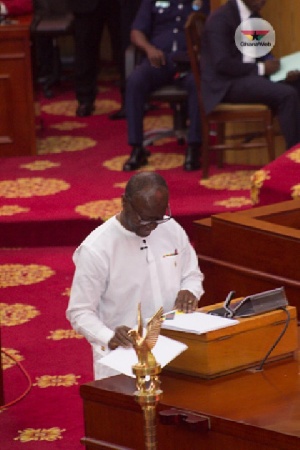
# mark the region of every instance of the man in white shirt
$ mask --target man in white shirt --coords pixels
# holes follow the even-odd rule
[[[95,380],[119,373],[101,364],[101,357],[119,346],[127,347],[133,344],[127,332],[137,324],[138,303],[141,303],[142,318],[150,318],[162,306],[165,312],[176,308],[186,313],[194,311],[203,292],[203,276],[199,268],[196,254],[183,228],[171,217],[168,187],[163,177],[154,172],[136,173],[128,182],[122,200],[122,210],[93,231],[75,251],[74,260],[76,266],[67,313],[67,317],[76,331],[86,337],[93,349]]]

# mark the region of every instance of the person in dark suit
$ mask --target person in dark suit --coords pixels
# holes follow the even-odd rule
[[[119,14],[118,10],[119,6],[118,0],[69,0],[69,5],[70,9],[74,14],[74,30],[75,52],[75,89],[78,106],[76,113],[77,116],[84,117],[91,115],[94,110],[94,104],[97,93],[97,80],[99,65],[99,47],[104,27],[106,23],[113,32],[111,33],[113,49],[115,50],[118,45],[119,39],[117,33],[119,33]]]
[[[125,119],[126,115],[125,110],[125,88],[126,84],[125,67],[125,55],[127,47],[130,45],[130,37],[131,25],[134,19],[140,5],[141,0],[118,0],[120,5],[120,34],[119,32],[120,42],[119,44],[120,48],[119,58],[120,82],[121,106],[119,110],[111,114],[110,117],[111,120]]]
[[[300,90],[299,71],[289,73],[284,82],[273,82],[268,78],[280,69],[280,61],[270,55],[265,61],[246,59],[235,44],[235,31],[242,21],[249,19],[251,14],[259,18],[259,12],[268,0],[229,0],[225,4],[212,13],[206,22],[203,34],[201,54],[202,92],[205,111],[209,114],[220,102],[237,103],[261,103],[267,105],[277,114],[282,133],[285,139],[287,149],[300,142],[300,103],[299,96]]]
[[[130,157],[123,166],[123,171],[130,171],[135,170],[147,164],[147,151],[143,146],[143,122],[144,106],[149,93],[163,85],[173,81],[178,69],[174,60],[180,54],[186,51],[186,46],[184,26],[188,15],[196,8],[208,12],[209,4],[207,0],[200,1],[184,0],[165,0],[161,1],[143,0],[132,26],[131,41],[145,53],[145,58],[135,69],[127,80],[125,100],[126,104],[126,114],[128,129],[128,142],[132,149]],[[199,159],[201,142],[200,119],[195,82],[192,73],[188,72],[184,77],[180,78],[179,82],[188,92],[188,112],[190,123],[187,140],[188,144],[184,165],[184,169],[188,171],[200,169]]]

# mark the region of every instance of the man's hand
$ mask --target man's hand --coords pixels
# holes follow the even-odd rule
[[[165,54],[159,49],[152,45],[147,37],[144,33],[139,30],[133,29],[131,32],[131,42],[139,48],[146,54],[148,59],[150,63],[153,67],[159,68],[166,63],[165,58]]]
[[[269,59],[264,62],[265,68],[265,75],[268,76],[269,76],[277,72],[280,68],[280,61],[277,59]]]
[[[287,73],[285,81],[288,82],[294,82],[298,80],[300,76],[300,71],[298,70],[293,70]]]
[[[186,290],[181,290],[180,292],[179,290],[175,303],[175,308],[186,313],[190,313],[195,311],[198,306],[198,300],[190,291]]]
[[[151,65],[154,67],[159,68],[164,65],[166,64],[165,57],[164,52],[163,52],[159,49],[153,46],[149,46],[147,49],[147,56],[149,60]]]
[[[115,333],[113,337],[111,339],[108,344],[108,347],[112,350],[113,350],[120,346],[125,347],[131,347],[132,345],[132,340],[130,336],[128,334],[128,330],[129,332],[130,328],[126,326],[120,326],[115,329]]]

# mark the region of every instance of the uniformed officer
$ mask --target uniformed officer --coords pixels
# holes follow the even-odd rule
[[[128,141],[132,148],[130,157],[123,166],[124,171],[136,170],[147,163],[147,151],[143,146],[143,124],[144,104],[149,93],[165,84],[172,82],[176,73],[177,68],[173,58],[186,51],[186,44],[184,26],[188,16],[194,10],[200,10],[207,14],[209,10],[209,0],[143,0],[132,26],[131,41],[145,53],[146,57],[134,70],[128,79],[126,85],[126,113],[128,129]],[[192,73],[190,71],[185,77],[181,78],[180,83],[188,91],[188,112],[190,123],[187,139],[188,145],[184,165],[184,169],[188,171],[199,169],[200,165],[199,161],[201,140],[200,121],[196,87]]]

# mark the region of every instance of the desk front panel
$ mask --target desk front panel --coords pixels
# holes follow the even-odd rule
[[[0,156],[16,156],[31,155],[36,153],[35,122],[35,111],[33,91],[31,59],[31,51],[30,32],[29,28],[30,22],[7,25],[0,26],[0,96],[1,100],[0,105]]]

